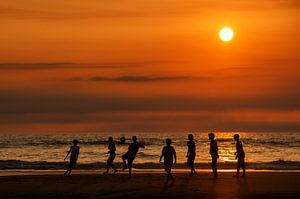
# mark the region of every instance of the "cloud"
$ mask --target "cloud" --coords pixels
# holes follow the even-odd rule
[[[121,76],[113,78],[99,76],[95,76],[95,77],[90,78],[90,81],[107,81],[126,82],[149,82],[166,81],[181,80],[192,79],[192,77],[186,76]]]
[[[41,113],[72,113],[76,114],[104,112],[125,112],[148,111],[215,111],[238,110],[248,109],[275,110],[300,110],[300,93],[294,91],[284,90],[280,92],[282,93],[259,95],[260,96],[240,96],[217,98],[219,97],[198,97],[173,95],[152,97],[136,97],[115,95],[113,96],[87,96],[78,94],[66,93],[31,93],[23,91],[16,92],[10,91],[2,91],[0,94],[0,114],[18,114]]]
[[[44,62],[46,63],[0,63],[0,70],[38,70],[61,69],[87,69],[96,68],[100,69],[111,68],[122,68],[126,66],[108,65],[100,65],[84,64],[80,64],[64,62],[55,62],[57,63],[49,62],[50,63]]]
[[[48,93],[50,92],[9,91],[0,91],[0,130],[7,129],[11,129],[32,124],[39,125],[54,125],[49,127],[51,130],[66,125],[80,125],[93,128],[99,127],[99,130],[116,131],[131,131],[136,130],[151,131],[172,130],[176,131],[205,130],[265,130],[275,130],[280,131],[300,129],[299,118],[295,116],[300,109],[300,94],[297,86],[295,90],[281,89],[280,93],[255,96],[236,96],[231,98],[221,97],[199,97],[174,95],[150,97],[137,97],[122,95],[104,96],[106,95],[90,96],[82,94],[75,94],[67,91],[63,93],[57,92]],[[251,110],[252,113],[268,112],[257,119],[251,112],[246,118],[247,110]],[[279,119],[272,121],[273,113],[280,115]],[[234,117],[226,113],[234,112]],[[288,114],[297,111],[291,115]]]
[[[38,133],[45,131],[55,132],[58,129],[64,129],[64,132],[72,130],[78,132],[81,130],[92,129],[95,131],[101,131],[114,132],[112,131],[133,132],[139,131],[150,132],[172,131],[177,132],[181,131],[185,132],[190,131],[241,131],[277,131],[281,132],[290,131],[300,131],[300,122],[298,121],[254,121],[247,121],[232,119],[228,119],[221,114],[216,112],[194,112],[189,113],[181,112],[126,112],[124,113],[103,113],[95,114],[91,113],[75,114],[68,114],[60,113],[46,114],[0,115],[0,128],[1,132],[14,131],[14,129],[21,129],[22,132],[30,131],[29,126],[42,126]],[[3,129],[7,129],[7,131],[3,131]]]
[[[262,10],[278,8],[278,9],[291,8],[299,8],[300,4],[298,0],[288,0],[284,1],[280,0],[244,1],[238,0],[232,0],[222,1],[224,0],[198,1],[174,0],[171,4],[162,0],[147,2],[147,8],[139,1],[125,2],[119,2],[119,5],[123,5],[123,7],[119,7],[113,2],[107,1],[103,2],[99,1],[95,3],[90,3],[87,7],[89,11],[83,11],[82,6],[76,6],[72,1],[72,5],[70,9],[61,10],[57,9],[52,5],[50,9],[46,7],[48,1],[46,0],[39,2],[31,2],[28,0],[25,6],[20,3],[18,6],[12,5],[8,3],[3,3],[2,7],[0,7],[0,16],[2,17],[22,19],[66,20],[70,20],[105,19],[103,20],[118,18],[131,18],[174,16],[187,15],[198,15],[204,13],[202,12],[207,10],[234,11],[241,11]],[[62,4],[69,5],[67,1],[60,1],[56,2],[51,1],[51,4]],[[28,8],[30,4],[36,4],[35,9]]]

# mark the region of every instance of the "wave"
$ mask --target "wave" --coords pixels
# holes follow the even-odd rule
[[[34,141],[31,139],[29,140],[17,140],[13,141],[5,140],[0,141],[0,148],[11,148],[19,146],[29,146],[33,147],[38,146],[44,147],[61,146],[67,146],[72,144],[71,141],[53,139],[39,140]],[[282,140],[266,139],[266,140],[250,138],[244,138],[242,141],[247,145],[260,145],[276,147],[299,147],[300,143],[300,140],[295,140],[291,139],[287,140]],[[105,140],[80,140],[80,145],[85,146],[93,146],[106,145],[109,143]],[[147,146],[164,146],[164,140],[159,138],[155,139],[150,138],[142,140],[142,143]],[[233,143],[233,140],[230,138],[219,138],[216,140],[220,143]],[[173,140],[175,146],[186,146],[186,141],[176,140]],[[196,140],[196,144],[200,146],[201,145],[210,143],[205,139]],[[127,146],[132,142],[128,140],[124,143],[120,142],[121,141],[116,140],[116,145],[119,146],[123,145]]]
[[[17,160],[0,160],[0,170],[17,169],[22,169],[45,170],[59,170],[67,168],[69,162],[54,162],[38,161],[34,162]],[[267,162],[263,162],[259,163],[257,162],[247,163],[246,165],[247,169],[268,170],[300,170],[300,161],[292,161],[276,160],[278,161]],[[84,170],[91,170],[96,169],[105,168],[106,162],[95,162],[93,163],[81,163],[77,164],[76,168]],[[142,169],[163,169],[163,164],[155,163],[137,163],[139,164],[134,164],[133,168]],[[218,164],[218,169],[235,169],[237,163],[231,162],[222,162]],[[210,163],[195,163],[195,167],[198,169],[210,169]],[[186,163],[181,163],[174,165],[174,168],[183,169],[188,168]],[[124,164],[120,163],[114,163],[118,168],[122,168]]]
[[[0,144],[0,148],[12,148],[18,146],[29,146],[34,147],[38,146],[42,147],[61,146],[70,146],[72,143],[69,141],[64,141],[55,140],[51,141],[39,142],[35,142],[27,141],[29,142],[11,143],[2,143]],[[105,141],[98,140],[94,141],[80,141],[79,144],[84,146],[85,145],[94,146],[104,145],[108,145],[108,141]],[[127,146],[131,143],[125,142],[127,143],[122,143],[119,141],[118,141],[114,143],[118,146],[122,145]]]

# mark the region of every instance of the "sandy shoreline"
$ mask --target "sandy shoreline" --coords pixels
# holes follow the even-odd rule
[[[4,170],[0,170],[0,177],[3,176],[12,176],[45,175],[60,175],[62,174],[66,171],[61,169],[60,170],[54,169],[45,170],[25,169],[8,169]],[[279,169],[274,170],[260,169],[259,170],[255,169],[249,169],[248,168],[247,173],[296,173],[300,173],[300,170],[277,170]],[[72,173],[75,175],[83,175],[87,174],[92,175],[98,175],[102,174],[105,170],[106,169],[96,169],[90,170],[74,169]],[[133,167],[133,172],[139,174],[163,174],[166,172],[162,169],[134,169]],[[189,173],[191,171],[188,169],[172,169],[172,173],[185,174]],[[236,169],[218,169],[219,174],[220,173],[235,173]],[[212,169],[196,169],[197,173],[210,173]],[[123,171],[119,168],[118,173],[119,174],[127,174],[127,170]],[[111,169],[110,172],[112,172]]]
[[[241,178],[237,179],[232,177],[234,173],[230,172],[219,172],[219,180],[213,180],[210,172],[203,171],[192,177],[188,176],[186,172],[174,172],[174,176],[177,182],[172,186],[164,186],[165,176],[162,172],[158,173],[145,173],[135,172],[132,179],[128,180],[126,172],[122,172],[117,175],[101,175],[100,171],[96,173],[84,173],[81,171],[75,171],[73,176],[69,178],[57,173],[41,173],[38,175],[32,175],[28,172],[27,175],[13,175],[0,177],[0,198],[105,198],[195,198],[300,198],[300,192],[299,186],[300,182],[300,172],[249,172],[246,179]]]

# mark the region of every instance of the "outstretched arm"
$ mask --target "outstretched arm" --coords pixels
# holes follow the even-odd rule
[[[141,148],[145,148],[145,147],[141,142],[139,143]]]

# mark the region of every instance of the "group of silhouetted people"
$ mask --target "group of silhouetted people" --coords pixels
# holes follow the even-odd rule
[[[159,160],[160,164],[163,157],[165,170],[167,174],[166,185],[171,179],[171,184],[175,182],[171,172],[173,164],[176,164],[176,152],[175,147],[171,146],[172,140],[168,138],[165,140],[166,146],[163,147],[161,156]],[[124,164],[123,170],[129,168],[129,179],[132,173],[132,168],[133,162],[140,147],[141,148],[146,148],[142,143],[137,141],[137,136],[132,136],[132,142],[129,146],[127,152],[121,156]],[[237,161],[237,174],[233,177],[239,177],[239,172],[241,167],[243,169],[243,173],[242,177],[245,177],[246,173],[245,164],[245,154],[242,143],[239,138],[239,134],[234,134],[234,139],[236,142],[236,151],[234,154]],[[194,166],[194,163],[196,155],[196,146],[193,134],[189,134],[188,137],[187,147],[188,147],[186,158],[187,158],[187,164],[190,168],[190,177],[197,173]],[[214,133],[209,133],[208,136],[210,140],[210,145],[211,165],[213,173],[214,178],[217,179],[218,175],[217,170],[217,161],[219,157],[218,152],[218,146],[215,137]],[[71,146],[64,160],[70,155],[70,161],[69,166],[67,170],[64,174],[66,176],[70,176],[73,168],[76,164],[79,155],[79,151],[78,140],[74,139],[73,142],[73,146]],[[116,156],[116,148],[115,143],[112,137],[109,137],[108,142],[108,152],[109,156],[107,160],[106,171],[102,174],[108,174],[111,167],[114,171],[114,175],[118,171],[114,165],[113,162]]]

